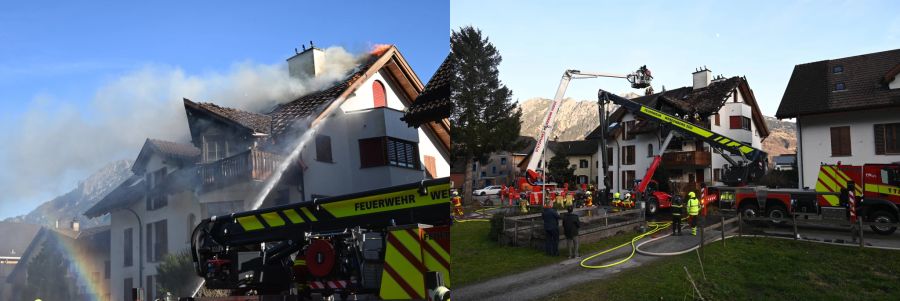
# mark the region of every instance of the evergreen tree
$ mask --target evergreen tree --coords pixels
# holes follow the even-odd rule
[[[24,294],[29,300],[41,299],[44,300],[72,300],[74,296],[70,296],[70,292],[69,281],[66,277],[68,273],[68,263],[58,249],[58,243],[55,237],[50,236],[47,241],[37,255],[28,263],[27,270],[26,286]]]
[[[188,296],[199,283],[200,279],[194,270],[193,264],[190,251],[186,249],[180,252],[166,255],[163,260],[157,268],[158,287],[156,289],[159,295],[163,295],[167,292],[175,296]]]
[[[502,84],[498,78],[499,72],[497,68],[502,59],[498,51],[482,33],[479,29],[468,26],[451,32],[451,60],[455,67],[455,76],[452,82],[451,99],[455,106],[450,118],[454,158],[464,160],[466,169],[462,195],[468,203],[472,196],[473,165],[475,161],[485,162],[491,152],[511,149],[519,136],[521,111],[511,99],[512,91]]]
[[[575,168],[571,167],[570,163],[567,157],[567,152],[563,149],[559,149],[547,163],[548,174],[561,188],[564,183],[569,183],[574,186],[574,174]]]

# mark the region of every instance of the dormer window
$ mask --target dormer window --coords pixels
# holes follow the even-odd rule
[[[835,88],[834,91],[842,91],[846,90],[845,84],[843,82],[839,82],[835,84]]]
[[[843,66],[841,65],[837,65],[832,68],[833,74],[838,74],[843,72]]]

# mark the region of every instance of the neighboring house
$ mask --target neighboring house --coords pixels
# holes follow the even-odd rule
[[[437,75],[431,90],[425,88],[397,49],[391,45],[369,55],[351,73],[331,86],[279,105],[268,113],[256,113],[183,99],[192,145],[148,139],[134,165],[134,175],[84,214],[90,217],[111,213],[112,248],[124,248],[113,252],[112,295],[127,300],[130,287],[154,288],[156,283],[156,266],[164,255],[188,249],[191,231],[201,219],[255,208],[294,203],[449,176],[450,137],[447,119],[430,105],[407,111],[418,99],[440,107],[442,77]],[[303,79],[315,77],[327,58],[321,49],[311,47],[288,59],[290,76]],[[145,289],[148,301],[157,296],[155,289]],[[267,181],[279,176],[267,191]],[[143,227],[137,228],[138,216]],[[294,157],[290,155],[296,150],[300,153]]]
[[[205,212],[215,215],[241,210],[226,200],[200,205],[194,192],[200,182],[198,177],[200,150],[190,145],[147,138],[132,167],[133,175],[83,214],[90,218],[111,214],[110,225],[111,241],[110,272],[111,294],[115,300],[130,300],[130,287],[154,288],[156,281],[156,267],[165,255],[188,249],[190,234]],[[155,290],[145,288],[146,300],[152,300],[157,295]]]
[[[12,297],[12,284],[7,282],[7,278],[20,260],[26,249],[31,243],[41,227],[37,225],[22,223],[4,222],[0,222],[0,233],[3,233],[3,237],[0,241],[0,300],[14,300]]]
[[[521,173],[519,166],[526,156],[529,156],[536,142],[534,138],[525,136],[520,136],[513,145],[515,149],[512,151],[499,151],[490,154],[484,164],[476,160],[471,167],[473,172],[473,188],[476,189],[492,185],[501,185],[514,186],[517,178]]]
[[[745,77],[713,78],[710,70],[704,68],[693,73],[693,85],[635,98],[632,101],[681,117],[691,122],[731,138],[761,149],[763,140],[768,136],[769,132],[752,90]],[[658,151],[669,130],[658,126],[656,122],[641,119],[623,108],[618,108],[610,115],[609,123],[613,129],[607,138],[607,161],[610,166],[605,178],[612,191],[633,190],[635,181],[642,179]],[[709,146],[702,141],[682,136],[677,132],[665,151],[657,174],[661,177],[667,177],[670,192],[683,194],[690,190],[699,190],[699,183],[720,183],[724,165],[728,162],[718,154],[712,152]],[[601,131],[600,126],[588,135],[587,139],[599,139]],[[595,151],[600,154],[599,148]]]
[[[870,163],[885,163],[900,162],[900,75],[900,49],[796,65],[776,114],[779,119],[796,118],[798,147],[798,164],[801,187],[815,187],[820,165],[837,163],[859,165]]]
[[[787,154],[785,155],[781,155],[773,157],[773,169],[780,171],[787,171],[794,170],[795,166],[797,163],[797,154]]]
[[[110,230],[109,226],[103,226],[86,229],[79,229],[78,222],[64,223],[57,222],[55,228],[43,227],[35,234],[33,239],[21,255],[21,259],[9,275],[7,282],[11,287],[9,298],[4,300],[26,300],[26,291],[29,285],[28,280],[29,266],[38,255],[46,249],[51,248],[63,259],[65,269],[57,272],[64,273],[65,285],[68,289],[68,295],[74,300],[113,300],[109,291],[109,270]]]
[[[598,170],[599,166],[598,140],[578,140],[576,141],[561,141],[563,142],[552,141],[548,142],[545,156],[547,161],[550,161],[555,155],[561,151],[566,154],[566,157],[569,161],[569,166],[574,169],[574,175],[576,179],[576,184],[591,184],[596,183],[596,179],[599,174]],[[541,167],[543,162],[542,160],[538,166]]]

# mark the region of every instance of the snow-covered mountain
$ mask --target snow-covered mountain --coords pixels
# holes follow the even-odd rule
[[[53,227],[57,220],[68,223],[74,219],[79,221],[82,228],[96,226],[110,223],[108,215],[99,218],[87,219],[83,213],[114,189],[126,179],[132,175],[131,168],[133,162],[129,160],[119,160],[108,164],[79,183],[75,189],[44,203],[26,215],[8,218],[4,221],[11,222],[22,222]]]

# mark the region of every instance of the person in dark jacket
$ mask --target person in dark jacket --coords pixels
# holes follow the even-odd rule
[[[580,257],[579,250],[578,234],[580,226],[579,216],[573,213],[573,207],[569,206],[567,209],[568,213],[563,217],[563,227],[565,236],[567,240],[567,247],[569,250],[569,258],[576,258]]]
[[[558,256],[559,232],[559,226],[558,226],[560,217],[556,210],[549,205],[545,205],[542,214],[545,232],[545,254],[551,256]]]

